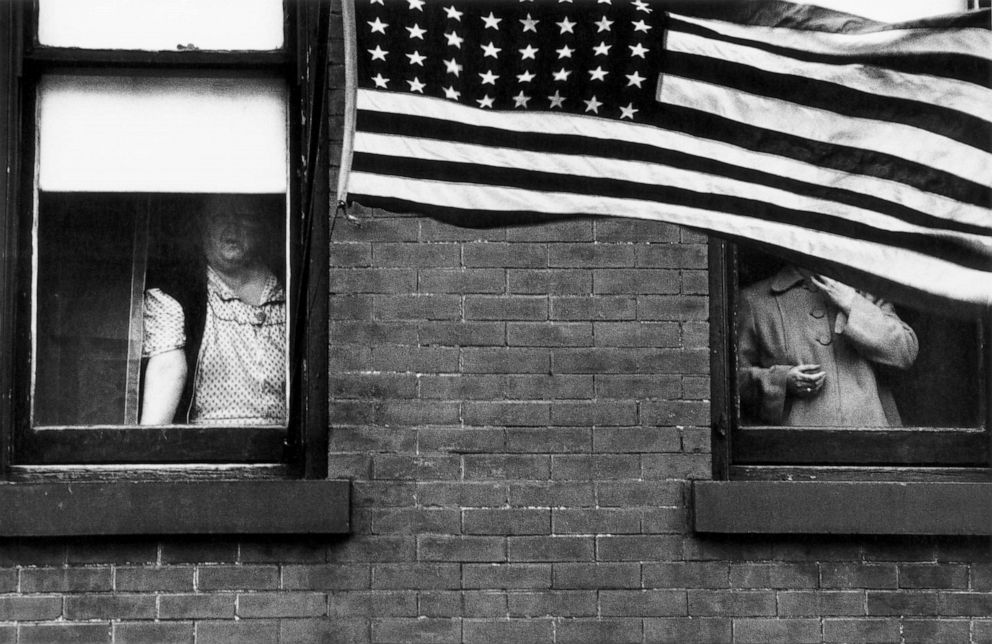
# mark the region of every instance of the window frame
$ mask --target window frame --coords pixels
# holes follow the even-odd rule
[[[327,388],[328,146],[325,117],[329,6],[327,2],[284,1],[284,47],[278,52],[252,52],[92,50],[43,47],[36,44],[37,3],[6,3],[0,11],[0,82],[3,86],[0,126],[0,149],[9,169],[0,185],[0,207],[5,208],[0,227],[0,247],[6,260],[0,263],[0,340],[6,348],[0,357],[0,470],[0,479],[33,480],[33,469],[47,470],[51,466],[109,465],[133,472],[138,463],[151,469],[164,464],[229,463],[249,468],[258,463],[274,477],[326,478],[328,433]],[[194,73],[198,70],[234,75],[261,73],[286,79],[289,92],[289,151],[291,162],[289,201],[290,277],[287,285],[292,309],[289,315],[290,407],[288,428],[201,427],[85,426],[39,430],[30,427],[30,294],[31,249],[30,238],[35,186],[35,156],[34,89],[42,74],[65,69],[79,71],[94,69],[103,74]]]

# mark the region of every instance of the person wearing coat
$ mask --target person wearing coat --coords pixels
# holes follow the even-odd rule
[[[742,289],[738,331],[738,387],[744,423],[798,426],[884,427],[902,424],[891,391],[878,380],[877,365],[907,370],[918,354],[918,340],[913,330],[899,318],[891,304],[832,279],[788,265],[773,276]]]

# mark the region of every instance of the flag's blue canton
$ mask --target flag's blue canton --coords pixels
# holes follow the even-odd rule
[[[550,1],[428,2],[424,0],[358,0],[359,85],[364,88],[415,93],[454,101],[482,109],[555,111],[637,121],[656,109],[654,97],[662,40],[663,12],[644,0]]]

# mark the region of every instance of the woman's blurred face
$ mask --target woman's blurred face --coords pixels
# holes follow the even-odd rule
[[[203,235],[203,245],[206,258],[210,265],[221,270],[234,270],[251,266],[256,261],[261,244],[262,225],[257,214],[238,212],[233,206],[221,206],[213,208],[207,213]]]

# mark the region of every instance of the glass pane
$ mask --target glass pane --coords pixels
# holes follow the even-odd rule
[[[288,410],[285,195],[58,193],[40,193],[36,263],[36,321],[33,410],[35,426],[191,423],[214,425],[247,424],[285,425]]]
[[[287,184],[287,90],[282,80],[243,78],[179,78],[48,75],[40,82],[38,107],[39,141],[39,188],[48,191],[131,192],[214,192],[285,193]]]
[[[981,324],[978,320],[961,320],[917,310],[903,302],[887,302],[866,291],[854,289],[849,314],[845,314],[826,292],[833,287],[802,267],[788,265],[774,257],[739,246],[738,257],[740,291],[737,315],[738,363],[738,390],[742,425],[858,427],[981,427],[983,414],[981,403],[985,373],[982,367]]]
[[[283,47],[283,0],[40,0],[38,12],[38,37],[40,44],[55,47],[73,47],[89,49],[124,49],[154,51],[191,49],[210,50],[275,50]]]

